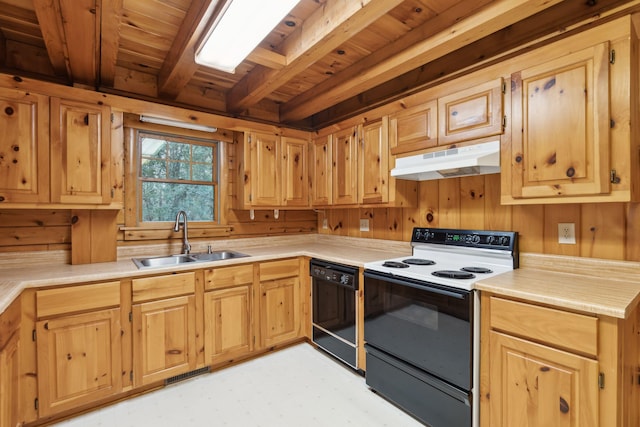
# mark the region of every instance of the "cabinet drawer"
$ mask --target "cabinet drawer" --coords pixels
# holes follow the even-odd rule
[[[132,301],[133,303],[182,295],[190,294],[195,292],[195,273],[190,272],[188,273],[183,273],[160,276],[137,279],[132,280]]]
[[[299,276],[299,263],[297,259],[288,259],[286,260],[267,262],[260,264],[260,281],[264,281],[296,276]]]
[[[597,338],[598,318],[524,303],[491,297],[491,313],[490,318],[491,328],[534,340],[554,346],[564,348],[593,356],[597,356]]]
[[[36,296],[37,317],[41,318],[77,312],[95,310],[110,307],[120,306],[120,281],[109,282],[86,285],[74,286],[37,291]]]
[[[246,264],[244,265],[232,266],[205,270],[204,274],[205,290],[209,290],[235,286],[246,284],[251,284],[253,281],[253,264]]]

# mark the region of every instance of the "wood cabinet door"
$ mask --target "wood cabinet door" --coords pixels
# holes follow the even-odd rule
[[[40,321],[36,323],[37,335],[37,354],[39,415],[43,417],[76,407],[120,392],[122,388],[120,308],[116,308]]]
[[[308,158],[308,142],[303,139],[287,137],[282,136],[281,139],[283,163],[282,166],[283,175],[282,180],[282,202],[283,206],[288,206],[305,207],[309,206]]]
[[[389,141],[391,154],[395,155],[434,147],[438,145],[437,104],[435,100],[402,111],[394,114],[389,117]]]
[[[48,97],[0,87],[0,206],[11,203],[44,203],[49,202],[49,101]]]
[[[594,360],[496,332],[490,331],[490,414],[491,426],[496,427],[526,426],[533,427],[555,426],[560,427],[594,427],[598,425],[598,362]]]
[[[12,427],[18,425],[19,411],[20,382],[19,365],[19,334],[17,331],[9,340],[5,346],[0,352],[0,427]]]
[[[499,78],[443,97],[438,99],[438,118],[439,124],[438,145],[447,145],[463,141],[503,134],[503,78]]]
[[[110,107],[88,104],[51,97],[51,202],[78,204],[109,204],[112,199],[110,185],[110,157],[111,153],[110,138]]]
[[[358,136],[357,127],[353,127],[334,134],[333,133],[332,151],[333,149],[332,186],[333,204],[338,205],[357,204],[358,200],[358,196],[357,192],[358,188]]]
[[[260,299],[259,316],[261,332],[261,339],[263,347],[267,347],[296,338],[300,336],[300,284],[298,276],[261,282],[260,285]]]
[[[162,380],[195,369],[196,364],[195,325],[195,295],[166,299],[133,305],[133,356],[134,386],[140,386]]]
[[[609,171],[610,134],[608,42],[606,42],[521,71],[512,75],[512,148],[510,161],[512,168],[512,197],[518,198],[555,197],[610,193]]]
[[[332,172],[333,168],[332,149],[332,136],[316,139],[311,144],[313,157],[312,165],[313,169],[312,174],[311,191],[312,205],[317,206],[326,206],[332,204]]]
[[[250,202],[252,206],[279,206],[281,203],[281,171],[280,137],[275,135],[265,133],[251,132],[250,146],[251,158],[251,191]]]
[[[205,360],[206,364],[232,359],[244,355],[249,354],[252,350],[253,335],[251,325],[251,285],[205,292],[204,301]]]
[[[386,203],[389,199],[389,169],[388,122],[387,117],[380,121],[362,126],[362,142],[360,148],[360,158],[358,164],[359,202],[363,204],[376,203]]]

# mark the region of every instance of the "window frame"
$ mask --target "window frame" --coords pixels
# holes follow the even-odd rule
[[[200,181],[173,179],[168,179],[146,178],[142,177],[142,138],[146,135],[159,136],[165,138],[170,142],[188,143],[194,145],[210,146],[215,145],[213,152],[213,166],[211,186],[213,186],[213,194],[214,200],[213,209],[214,221],[200,221],[189,218],[189,225],[212,226],[221,225],[220,216],[221,205],[220,200],[220,169],[221,147],[222,141],[215,139],[208,139],[185,135],[178,132],[170,132],[157,130],[141,129],[136,129],[134,140],[135,152],[135,176],[136,198],[136,225],[140,227],[152,227],[162,226],[170,223],[173,221],[142,221],[142,186],[143,182],[163,182],[200,185],[208,185]]]

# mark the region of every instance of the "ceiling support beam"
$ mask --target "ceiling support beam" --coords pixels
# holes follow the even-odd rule
[[[322,6],[285,40],[280,50],[286,58],[287,66],[281,69],[271,69],[258,65],[239,82],[233,87],[227,96],[227,109],[232,112],[240,112],[257,103],[293,78],[302,71],[350,39],[355,34],[362,30],[401,3],[403,0],[362,0],[358,1],[342,0],[328,0]]]
[[[286,103],[281,106],[280,117],[281,122],[295,122],[320,111],[322,105],[335,105],[356,95],[450,53],[486,36],[559,3],[560,0],[543,1],[535,0],[499,0],[479,10],[471,15],[458,6],[444,13],[438,19],[437,32],[433,32],[434,22],[430,22],[418,28],[356,64]],[[465,19],[459,19],[462,12]]]
[[[165,59],[158,76],[158,91],[161,96],[175,99],[183,88],[188,84],[196,72],[199,66],[195,61],[195,50],[212,17],[218,12],[227,0],[194,0],[191,5],[170,50]]]
[[[103,0],[100,21],[101,25],[100,38],[100,77],[99,81],[101,86],[114,86],[115,77],[120,35],[119,29],[122,15],[123,0]]]
[[[65,77],[72,82],[72,76],[62,22],[59,2],[56,0],[34,0],[33,3],[35,13],[39,24],[50,61],[56,74]]]

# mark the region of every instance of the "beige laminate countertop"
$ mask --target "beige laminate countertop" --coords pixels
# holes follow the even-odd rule
[[[150,255],[130,252],[130,256],[119,256],[120,261],[112,262],[78,265],[62,264],[30,265],[19,268],[0,268],[0,315],[24,289],[119,279],[127,277],[136,277],[160,274],[168,272],[218,267],[243,263],[302,256],[316,257],[335,262],[361,267],[367,262],[402,256],[411,254],[411,248],[408,243],[379,241],[341,237],[333,238],[313,237],[305,236],[305,238],[263,238],[231,241],[223,246],[214,243],[214,249],[230,249],[250,255],[249,257],[209,262],[202,262],[153,268],[138,269],[130,258]],[[180,251],[157,252],[152,255],[165,255]],[[197,252],[205,248],[192,250]]]
[[[317,235],[303,235],[291,237],[269,237],[253,239],[240,239],[214,243],[214,249],[231,249],[251,255],[246,258],[144,269],[139,269],[131,262],[132,257],[177,253],[176,247],[163,247],[164,252],[144,253],[139,251],[149,251],[149,247],[123,248],[117,262],[77,265],[62,264],[34,265],[19,268],[7,267],[0,269],[0,314],[24,289],[152,275],[175,271],[182,271],[300,256],[318,257],[330,261],[361,267],[367,262],[398,257],[411,254],[410,244],[404,242]],[[640,302],[640,263],[533,254],[521,254],[520,259],[521,268],[516,270],[476,282],[476,289],[502,295],[585,312],[625,319]],[[205,247],[194,247],[194,252],[203,251]]]
[[[497,294],[594,314],[610,316],[625,319],[640,302],[640,263],[602,260],[596,259],[527,254],[520,257],[521,268],[476,282],[475,288],[481,291],[487,291]]]

